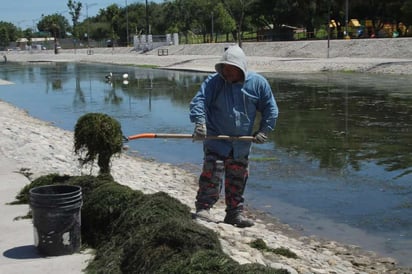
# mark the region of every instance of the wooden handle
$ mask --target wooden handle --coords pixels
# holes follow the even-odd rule
[[[128,140],[132,140],[144,138],[165,138],[186,139],[194,139],[199,140],[210,139],[229,140],[246,141],[250,141],[250,142],[254,140],[254,136],[230,136],[224,135],[210,136],[206,136],[204,139],[200,138],[194,138],[192,134],[181,134],[159,133],[140,133],[142,134],[138,134],[127,137]]]

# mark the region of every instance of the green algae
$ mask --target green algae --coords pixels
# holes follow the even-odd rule
[[[145,194],[115,182],[110,175],[92,176],[73,176],[50,174],[37,179],[23,189],[16,198],[26,201],[32,187],[54,184],[64,184],[82,186],[83,202],[81,218],[82,244],[95,249],[95,256],[84,271],[88,273],[204,273],[289,273],[285,270],[269,268],[259,264],[248,264],[240,265],[229,256],[223,252],[217,234],[213,231],[193,220],[191,215],[190,208],[164,192]]]

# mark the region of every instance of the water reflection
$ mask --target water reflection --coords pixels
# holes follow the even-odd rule
[[[409,144],[411,137],[411,110],[412,92],[406,82],[401,85],[396,80],[391,87],[387,82],[392,79],[372,77],[366,84],[365,79],[358,80],[355,75],[327,75],[317,81],[300,81],[294,80],[284,81],[276,79],[270,81],[277,91],[277,97],[282,107],[282,119],[280,119],[278,128],[281,133],[275,137],[277,145],[298,152],[304,152],[318,159],[320,168],[332,168],[343,169],[349,167],[359,171],[361,163],[365,161],[373,161],[382,166],[388,171],[398,171],[397,177],[402,177],[411,173],[411,156],[412,148]],[[380,85],[386,82],[386,86]]]
[[[313,233],[362,245],[396,257],[406,264],[412,254],[412,178],[411,117],[412,103],[411,78],[407,76],[383,76],[347,74],[273,75],[267,74],[281,110],[276,131],[270,135],[270,142],[262,146],[253,146],[250,181],[246,194],[251,206],[267,211],[282,220],[302,229],[304,233]],[[78,118],[86,112],[104,112],[120,120],[125,136],[144,132],[189,133],[194,129],[188,118],[188,104],[207,74],[145,69],[108,65],[64,64],[45,63],[22,66],[9,63],[0,67],[0,78],[16,84],[0,87],[0,98],[29,111],[31,115],[52,122],[65,129],[72,130]],[[184,166],[198,172],[201,164],[201,144],[178,140],[142,140],[129,143],[132,153]],[[108,82],[105,76],[110,73],[114,76]],[[126,84],[123,74],[128,75]]]

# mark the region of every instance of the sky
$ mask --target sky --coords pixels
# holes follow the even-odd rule
[[[0,21],[10,22],[23,29],[29,28],[33,28],[41,18],[42,15],[50,15],[55,13],[59,13],[66,17],[71,25],[72,20],[68,12],[67,4],[68,0],[0,0]],[[121,7],[131,4],[140,2],[145,3],[145,0],[79,0],[76,2],[81,2],[83,6],[81,15],[79,21],[86,19],[86,5],[88,5],[88,13],[89,17],[96,15],[100,9],[103,9],[112,4],[116,4]],[[151,0],[147,2],[163,2],[159,0],[155,1]]]

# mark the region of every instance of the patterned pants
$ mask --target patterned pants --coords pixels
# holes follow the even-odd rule
[[[235,160],[230,157],[226,158],[210,152],[205,152],[205,156],[203,164],[203,169],[199,179],[199,188],[197,193],[195,205],[197,210],[210,208],[218,201],[220,192],[222,188],[222,181],[224,177],[225,193],[226,211],[236,210],[243,211],[243,204],[244,200],[243,195],[248,177],[249,162],[247,158],[239,160]]]

